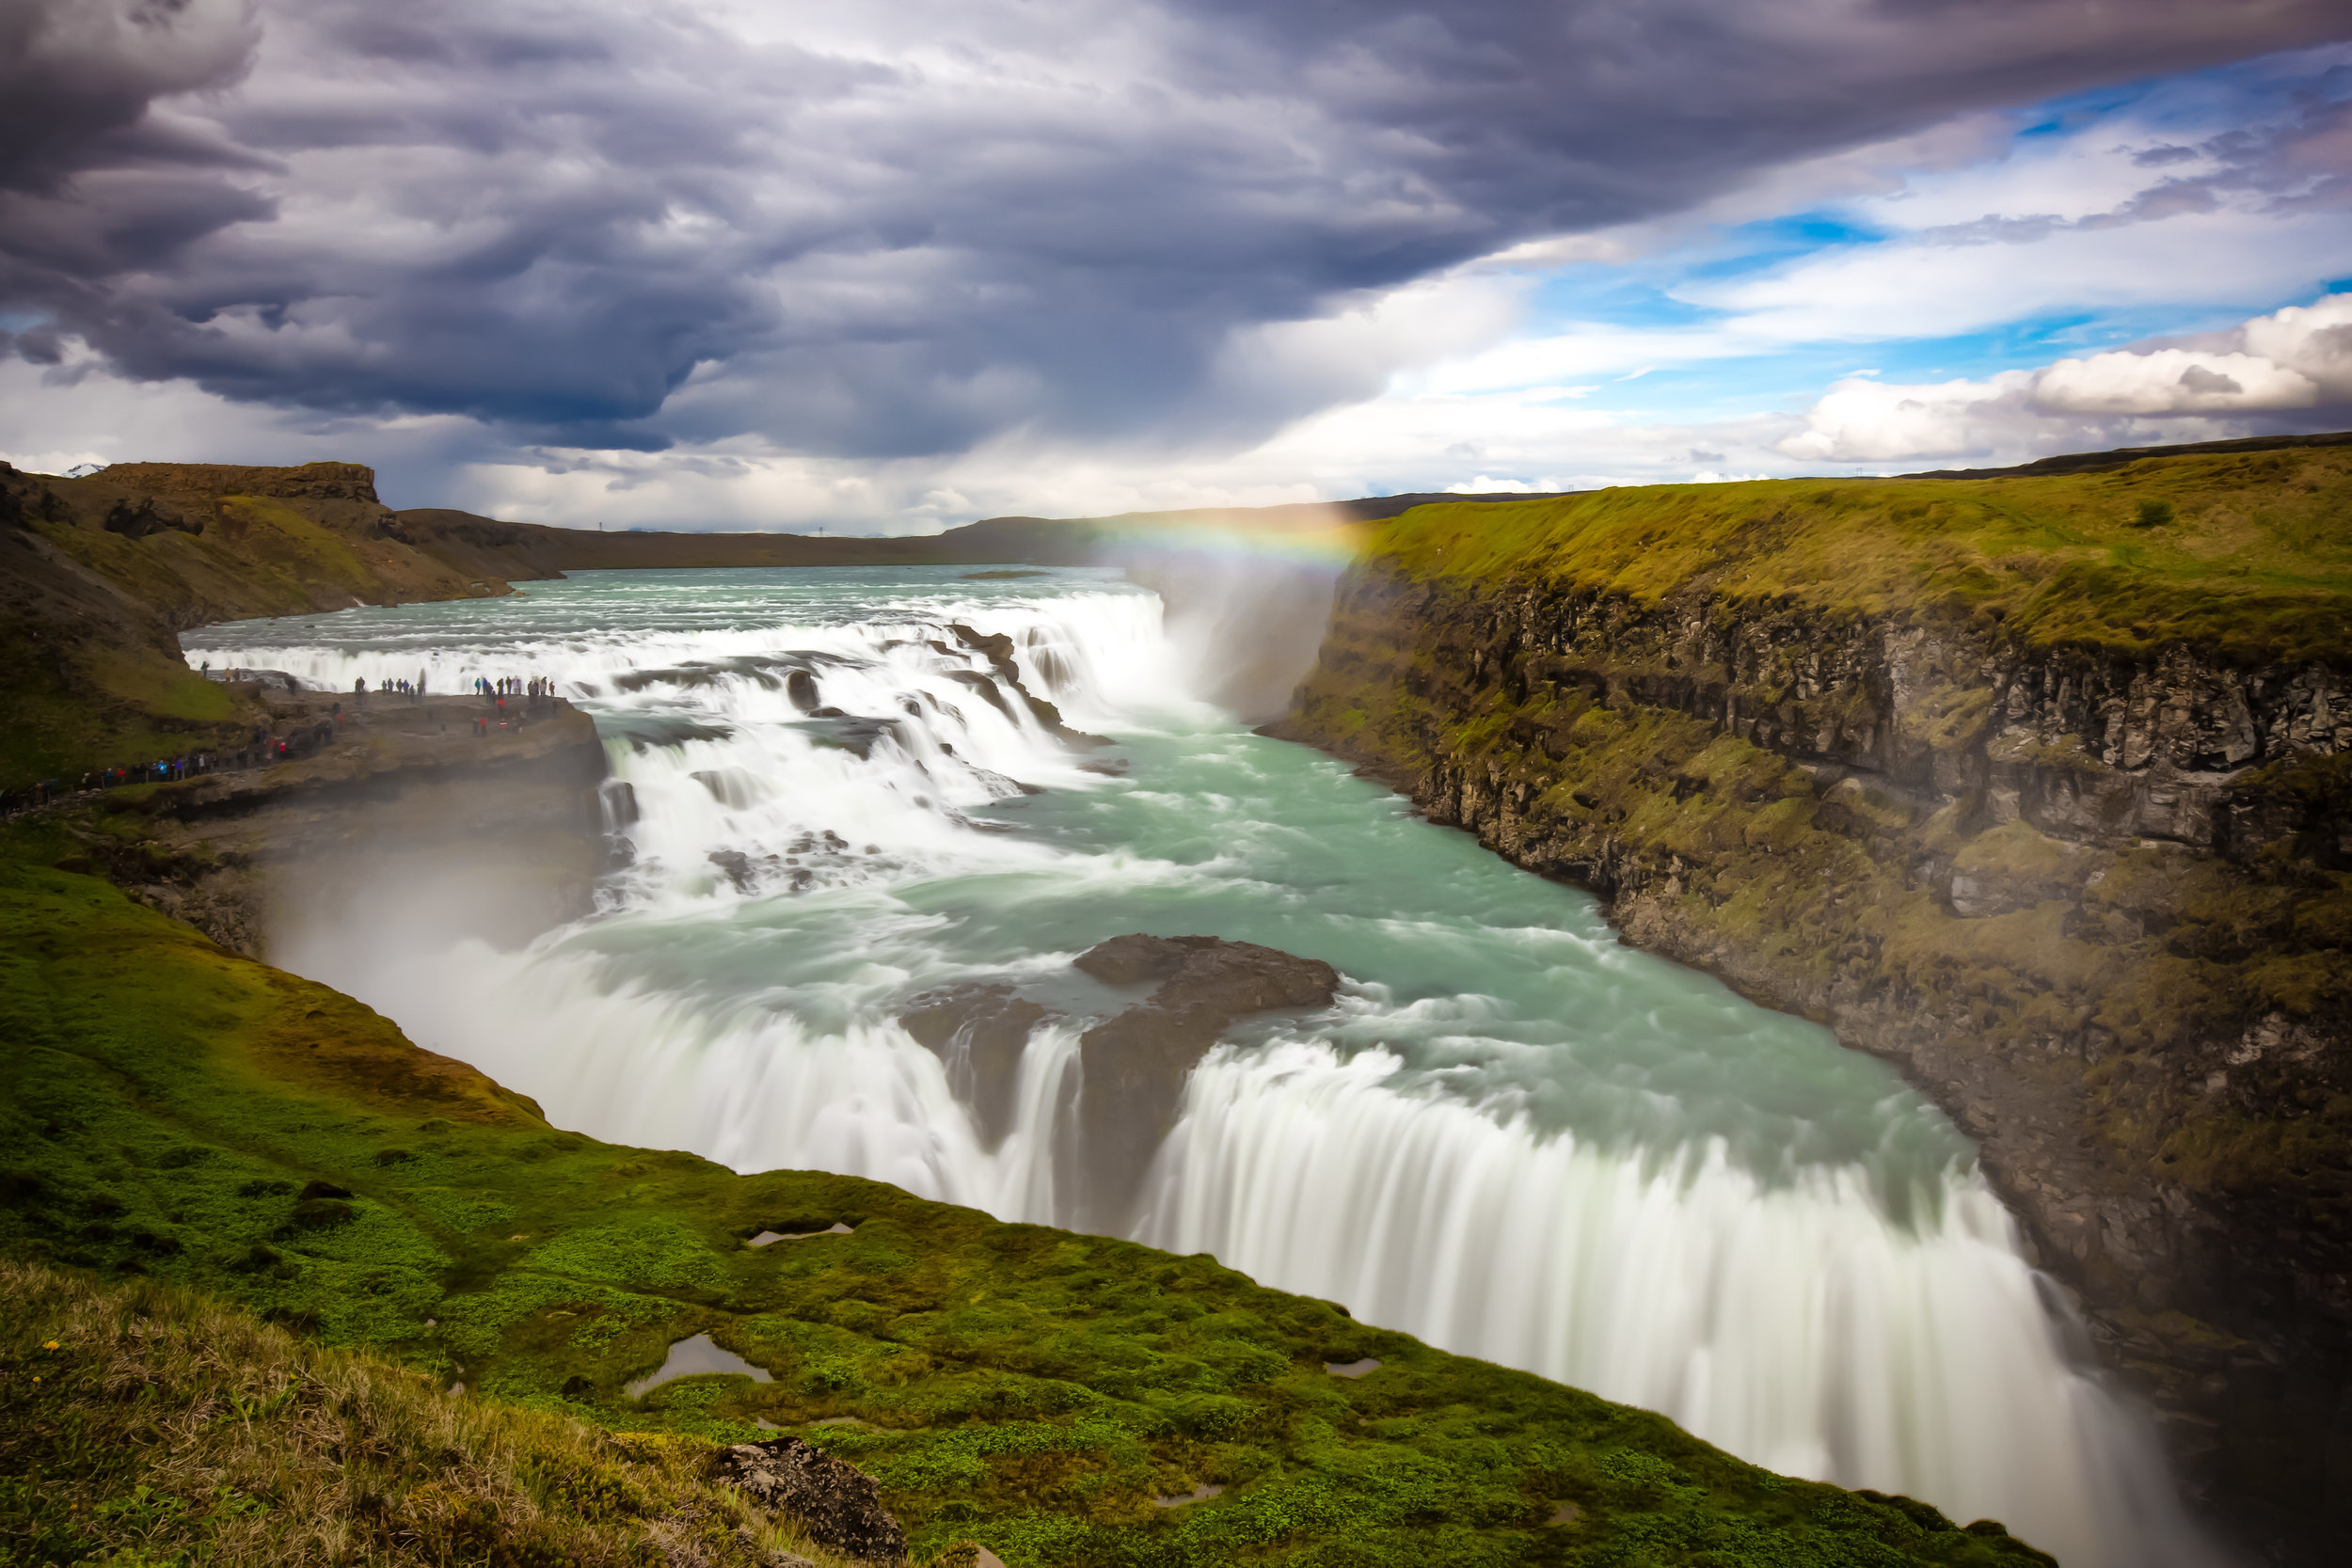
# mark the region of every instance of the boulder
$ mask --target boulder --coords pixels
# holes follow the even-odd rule
[[[1328,1006],[1335,997],[1339,976],[1330,964],[1298,958],[1263,945],[1201,936],[1166,938],[1133,933],[1102,942],[1074,960],[1075,968],[1108,985],[1133,985],[1148,980],[1162,981],[1148,1005],[1163,1007],[1209,1006],[1232,1016],[1273,1008]]]
[[[952,623],[948,628],[963,645],[989,660],[1001,686],[990,699],[1010,713],[1003,699],[1002,688],[1008,688],[1026,705],[1037,722],[1064,744],[1079,751],[1091,750],[1113,744],[1107,737],[1078,731],[1067,725],[1056,705],[1030,692],[1022,681],[1011,638],[1005,634],[982,634],[963,624]]]
[[[797,1437],[787,1436],[756,1443],[733,1445],[721,1452],[718,1462],[721,1476],[771,1511],[792,1516],[814,1542],[857,1560],[895,1567],[908,1563],[908,1543],[897,1519],[881,1505],[878,1481]]]

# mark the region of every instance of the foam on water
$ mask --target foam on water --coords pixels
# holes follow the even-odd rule
[[[1589,897],[1518,872],[1323,757],[1256,736],[1192,698],[1152,597],[1099,570],[983,585],[941,570],[588,574],[528,596],[220,627],[187,639],[194,659],[286,670],[325,688],[395,676],[458,690],[476,675],[550,675],[598,721],[621,791],[607,790],[632,857],[605,887],[599,914],[513,953],[403,927],[297,933],[280,960],[371,1001],[419,1038],[537,1098],[557,1122],[627,1143],[689,1148],[743,1170],[802,1165],[858,1174],[1015,1219],[1068,1224],[1077,1213],[1067,1134],[1084,1019],[1122,1002],[1067,968],[1074,953],[1119,931],[1211,932],[1328,959],[1350,980],[1327,1014],[1242,1024],[1192,1076],[1176,1128],[1156,1156],[1131,1234],[1349,1306],[1359,1317],[1666,1413],[1696,1433],[1774,1469],[1923,1497],[1961,1518],[1995,1517],[2076,1568],[2212,1562],[2173,1499],[2143,1420],[2071,1352],[2069,1324],[1951,1125],[1880,1065],[1700,975],[1619,945]],[[1057,1008],[1021,1059],[1012,1131],[993,1148],[896,1016],[917,991],[968,979],[1018,984]],[[1010,693],[982,694],[991,661],[952,628],[1010,637],[1028,689],[1117,747],[1075,751]],[[827,707],[888,723],[845,735],[792,700],[797,669]]]

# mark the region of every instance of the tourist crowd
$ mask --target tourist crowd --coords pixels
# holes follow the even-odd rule
[[[0,788],[0,817],[11,816],[71,796],[132,785],[160,784],[213,773],[243,770],[310,753],[330,742],[349,721],[339,702],[326,718],[294,725],[281,735],[258,726],[249,744],[234,750],[196,752],[170,758],[87,771],[76,777],[54,777],[17,788]],[[506,715],[505,697],[527,698],[534,709],[554,696],[554,678],[543,677],[478,677],[471,689],[498,711],[499,718],[477,717],[471,728],[476,736],[522,727],[522,714]],[[376,693],[404,696],[420,703],[428,695],[422,673],[414,682],[384,678],[372,689]],[[372,691],[364,678],[354,681],[353,696],[363,703]],[[288,690],[299,689],[294,678],[283,677]],[[247,678],[267,679],[262,672],[246,672]],[[222,678],[235,680],[236,670],[223,671]],[[212,677],[209,662],[201,672]]]

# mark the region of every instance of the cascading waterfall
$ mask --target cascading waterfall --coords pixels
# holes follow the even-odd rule
[[[1161,1153],[1157,1198],[1138,1238],[1177,1252],[1207,1251],[1269,1284],[1345,1303],[1362,1318],[1670,1416],[1688,1430],[1776,1470],[1931,1497],[1958,1516],[2030,1520],[2066,1562],[2199,1560],[2194,1545],[2151,1538],[2126,1555],[2091,1533],[2153,1507],[2178,1525],[2143,1429],[2092,1381],[2064,1370],[2059,1326],[2018,1253],[2010,1218],[1978,1179],[1954,1170],[1908,1227],[1890,1225],[1865,1175],[1851,1166],[1815,1166],[1776,1187],[1732,1164],[1720,1139],[1687,1146],[1662,1160],[1633,1159],[1439,1098],[1400,1096],[1386,1085],[1402,1063],[1375,1053],[1343,1061],[1325,1046],[1298,1040],[1251,1057],[1227,1052],[1198,1069],[1184,1118]]]
[[[291,933],[280,960],[370,1001],[427,1043],[538,1098],[555,1121],[623,1142],[689,1148],[744,1171],[797,1164],[866,1176],[1016,1219],[1069,1223],[1078,1174],[1063,1159],[1084,1022],[1126,1002],[1068,968],[1074,953],[1120,931],[1212,932],[1328,959],[1350,979],[1330,1013],[1240,1025],[1192,1076],[1176,1127],[1155,1158],[1132,1233],[1347,1306],[1361,1318],[1663,1412],[1698,1434],[1773,1469],[1924,1497],[1959,1517],[1994,1516],[2076,1568],[2212,1562],[2173,1500],[2143,1420],[2071,1355],[2069,1323],[1951,1127],[1879,1065],[1701,976],[1618,945],[1590,899],[1513,869],[1318,755],[1260,737],[1187,696],[1152,597],[1099,570],[982,583],[941,570],[589,574],[528,596],[228,626],[189,638],[192,659],[285,670],[324,688],[396,676],[455,691],[478,675],[553,675],[607,736],[630,856],[594,917],[511,953],[398,927],[398,890],[386,890],[370,930]],[[1053,1010],[1021,1057],[1010,1129],[993,1148],[897,1016],[914,995],[973,979],[1014,986]],[[1020,692],[1117,744],[1094,751]],[[1001,680],[1005,637],[1022,678]]]

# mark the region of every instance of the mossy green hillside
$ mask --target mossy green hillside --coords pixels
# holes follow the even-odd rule
[[[2328,656],[2352,645],[2352,447],[2148,457],[2107,472],[1975,479],[1798,480],[1612,489],[1528,502],[1429,504],[1371,528],[1363,552],[1418,578],[1494,581],[1522,578],[1652,603],[1691,589],[1735,603],[1795,598],[1828,618],[1930,615],[2002,627],[2026,642],[2138,653],[2176,641],[2267,660]]]
[[[0,788],[19,788],[42,780],[78,781],[83,773],[234,745],[248,734],[255,711],[228,687],[203,679],[173,656],[135,645],[91,649],[78,658],[24,628],[0,624],[0,661],[19,673],[0,688]]]
[[[424,1374],[364,1351],[332,1348],[267,1324],[219,1300],[148,1279],[105,1282],[86,1272],[0,1261],[0,1290],[10,1308],[0,1320],[0,1563],[98,1562],[112,1568],[290,1568],[298,1564],[513,1564],[519,1568],[626,1568],[687,1561],[717,1568],[764,1568],[784,1551],[830,1568],[850,1564],[747,1502],[709,1473],[705,1444],[662,1434],[619,1435],[561,1414],[505,1403],[450,1398]]]
[[[1779,1478],[1719,1452],[1655,1417],[1361,1325],[1329,1305],[1263,1290],[1209,1259],[993,1220],[869,1182],[796,1171],[740,1178],[689,1155],[614,1148],[550,1128],[526,1101],[405,1042],[388,1022],[346,997],[220,950],[94,879],[54,868],[72,842],[21,827],[0,837],[0,1133],[8,1149],[0,1239],[20,1259],[207,1291],[310,1338],[386,1357],[503,1408],[698,1445],[796,1430],[877,1476],[921,1556],[974,1535],[1010,1563],[1986,1563],[2043,1560],[1988,1525],[1963,1532],[1919,1505]],[[118,1503],[138,1483],[207,1518],[212,1482],[138,1470],[163,1452],[65,1444],[36,1456],[86,1496]],[[772,1372],[773,1382],[706,1375],[628,1396],[675,1340],[699,1332]],[[372,1481],[388,1517],[434,1508],[429,1465]],[[19,1492],[15,1546],[57,1523]],[[851,1232],[746,1247],[759,1230],[817,1231],[842,1221]],[[22,1345],[0,1373],[11,1400],[24,1397]],[[1367,1355],[1384,1365],[1355,1381],[1323,1369]],[[1175,1509],[1152,1503],[1204,1485],[1225,1492]]]

